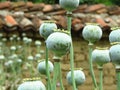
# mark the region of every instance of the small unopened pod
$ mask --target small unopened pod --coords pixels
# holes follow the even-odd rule
[[[40,81],[28,81],[24,82],[21,84],[19,86],[17,90],[46,90],[45,85]]]
[[[46,21],[42,23],[39,28],[39,32],[41,36],[45,39],[52,33],[54,32],[54,29],[57,29],[57,26],[54,21]]]
[[[71,11],[75,9],[79,6],[79,1],[81,0],[59,0],[59,3],[61,7],[69,11]]]
[[[46,75],[46,64],[45,60],[43,60],[39,62],[37,68],[39,72],[40,73]],[[50,61],[48,61],[49,72],[51,72],[49,73],[53,72],[54,68],[53,63]]]
[[[84,83],[85,81],[85,75],[83,71],[79,70],[74,70],[74,77],[76,85],[77,86],[78,86]],[[68,72],[66,77],[69,84],[72,85],[72,80],[71,71]]]
[[[111,60],[114,64],[116,64],[120,65],[120,45],[118,44],[111,46],[109,50],[109,52]]]
[[[60,57],[64,55],[68,52],[69,52],[71,46],[71,42],[72,42],[71,38],[68,34],[61,32],[55,32],[53,33],[47,38],[46,43],[47,48],[55,54],[55,56]]]
[[[120,28],[116,28],[118,27],[115,28],[111,31],[109,35],[109,39],[110,43],[119,42],[120,42],[120,37],[119,32],[120,34]]]
[[[110,62],[109,50],[108,49],[98,48],[94,50],[93,50],[92,54],[92,58],[91,56],[93,62],[99,65],[99,66],[103,66],[103,64],[105,64],[109,62]]]
[[[95,43],[97,41],[101,39],[102,35],[102,29],[96,24],[88,24],[83,28],[82,35],[85,40],[86,40],[91,43]]]

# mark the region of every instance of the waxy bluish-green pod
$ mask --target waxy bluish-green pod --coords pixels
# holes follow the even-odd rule
[[[50,35],[49,36],[46,41],[46,45],[49,50],[53,52],[54,52],[55,56],[60,57],[64,55],[68,52],[69,52],[71,46],[71,42],[72,42],[71,38],[68,34],[61,32],[55,32]]]
[[[45,39],[47,39],[47,38],[50,34],[54,32],[54,29],[57,29],[57,25],[52,21],[46,21],[42,23],[39,29],[39,32],[41,36]]]
[[[93,62],[98,64],[99,66],[103,66],[103,64],[105,64],[109,62],[110,62],[109,50],[105,49],[96,49],[95,50],[94,49],[92,53],[92,57],[91,57]]]
[[[42,62],[41,60],[38,64],[37,68],[40,73],[46,75],[46,63],[44,59]],[[49,70],[50,74],[52,71],[53,73],[54,67],[51,61],[48,61]]]
[[[85,81],[85,75],[83,71],[79,70],[74,70],[74,77],[76,85],[77,86],[83,84]],[[72,85],[72,80],[71,71],[68,72],[66,77],[69,84]]]
[[[116,28],[112,31],[111,32],[109,35],[109,39],[110,43],[119,42],[120,42],[120,28]]]
[[[111,46],[109,50],[110,57],[112,62],[116,64],[120,65],[120,45],[118,44]]]
[[[94,43],[99,40],[102,36],[102,29],[97,25],[93,24],[90,24],[86,25],[83,29],[82,34],[83,38],[91,43]]]
[[[40,81],[28,81],[24,82],[21,84],[19,86],[17,90],[46,90],[45,85]]]
[[[69,11],[71,11],[75,9],[79,6],[79,1],[81,0],[59,0],[59,3],[61,7]]]

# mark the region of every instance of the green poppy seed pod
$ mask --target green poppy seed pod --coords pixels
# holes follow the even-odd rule
[[[116,42],[120,42],[120,37],[119,32],[120,34],[120,28],[119,28],[117,29],[116,29],[112,31],[111,32],[109,35],[109,39],[110,43]]]
[[[47,38],[46,43],[47,48],[53,52],[54,52],[55,56],[60,57],[64,55],[68,52],[69,52],[71,44],[72,41],[70,36],[68,34],[61,32],[55,32],[53,33]]]
[[[46,90],[45,85],[40,81],[28,81],[24,82],[21,84],[19,86],[17,90]]]
[[[52,21],[47,21],[43,23],[42,23],[39,29],[39,32],[41,36],[45,39],[47,39],[47,38],[50,34],[54,32],[54,29],[57,29],[57,25]]]
[[[109,62],[110,62],[109,50],[105,49],[95,49],[94,51],[93,49],[92,56],[91,57],[93,62],[98,64],[99,66],[103,66],[103,64],[105,64]]]
[[[102,30],[98,25],[90,24],[88,25],[87,25],[84,27],[82,32],[83,38],[91,43],[94,43],[99,40],[102,36]]]
[[[59,0],[59,3],[61,7],[69,11],[71,11],[75,9],[79,6],[79,0]]]
[[[42,74],[46,75],[46,64],[45,60],[41,61],[40,61],[37,67],[38,71]],[[48,61],[49,70],[50,74],[52,71],[53,73],[54,67],[51,61]]]
[[[83,71],[79,70],[74,70],[74,77],[76,85],[77,86],[83,84],[85,81],[85,75]],[[72,79],[71,72],[70,70],[67,74],[67,77],[66,77],[69,84],[72,85]]]
[[[118,44],[111,46],[109,50],[110,57],[112,62],[116,64],[120,65],[120,45]]]

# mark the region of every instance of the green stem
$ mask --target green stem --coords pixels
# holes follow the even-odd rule
[[[1,74],[0,81],[1,88],[4,83],[3,79],[4,81],[5,79],[4,78],[4,74],[3,76],[4,72],[3,61],[1,59],[0,64],[0,72],[1,70],[0,76]]]
[[[72,79],[73,83],[72,81],[73,89],[74,90],[76,90],[76,86],[74,76],[74,54],[73,45],[71,41],[70,55],[70,61],[71,73]],[[72,40],[71,31],[71,24],[72,16],[72,12],[67,12],[67,25],[68,23],[67,29],[69,30],[71,38]]]
[[[103,68],[101,67],[99,67],[99,75],[100,79],[99,86],[99,90],[103,90]]]
[[[28,56],[32,55],[31,54],[31,44],[29,42],[28,47],[27,51],[28,49]]]
[[[58,76],[59,74],[60,86],[61,90],[64,90],[64,88],[62,80],[62,75],[61,68],[61,64],[62,63],[58,62],[59,66],[59,72]]]
[[[23,47],[23,51],[22,56],[25,58],[23,58],[26,63],[27,60],[27,49],[28,51],[27,46],[24,42]]]
[[[32,79],[33,75],[33,70],[34,66],[33,65],[33,61],[30,61],[30,76]]]
[[[51,82],[49,69],[48,58],[48,48],[46,46],[46,62],[45,60],[46,66],[46,72],[48,80],[47,84],[48,82],[47,86],[48,85],[50,90],[52,90],[51,86]]]
[[[97,83],[95,77],[94,71],[93,68],[92,58],[91,57],[93,49],[92,46],[93,48],[93,44],[91,43],[88,44],[89,48],[89,64],[90,72],[94,86],[95,90],[97,90]]]
[[[117,84],[117,90],[120,90],[120,65],[119,68],[116,68],[116,72]]]
[[[59,68],[59,64],[60,63],[56,62],[54,64],[54,70],[53,83],[52,90],[56,90],[56,85],[59,72],[58,70]]]

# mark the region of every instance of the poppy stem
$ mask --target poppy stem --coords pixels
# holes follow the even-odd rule
[[[70,55],[70,62],[71,72],[72,80],[73,90],[76,90],[76,85],[74,77],[74,54],[73,43],[71,42]],[[72,39],[71,30],[71,24],[72,16],[72,12],[67,11],[67,25],[68,23],[67,29],[69,30],[71,39]]]
[[[117,84],[117,90],[120,90],[120,66],[116,65],[116,72]]]
[[[90,72],[94,86],[95,89],[97,90],[98,86],[97,88],[97,83],[95,77],[95,76],[93,68],[92,57],[91,59],[93,48],[93,44],[89,42],[88,46],[89,48],[89,64]]]
[[[103,67],[101,66],[98,67],[99,71],[99,75],[100,79],[99,82],[100,80],[99,85],[99,90],[103,90]]]
[[[46,74],[48,79],[48,83],[47,81],[49,88],[49,90],[52,90],[51,86],[51,82],[49,69],[48,58],[48,48],[46,46],[46,61],[45,59],[46,67]]]

